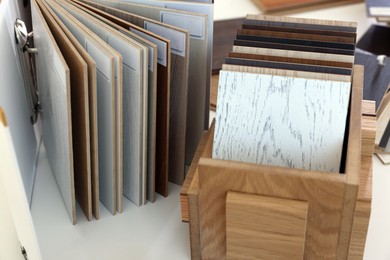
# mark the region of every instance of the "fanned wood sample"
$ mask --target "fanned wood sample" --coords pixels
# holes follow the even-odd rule
[[[216,128],[214,139],[213,158],[262,164],[321,171],[339,172],[341,157],[350,93],[350,83],[344,82],[317,80],[256,74],[225,71],[221,71],[219,81]],[[284,106],[274,104],[287,104]]]
[[[162,43],[165,47],[160,46],[160,51],[165,52],[166,56],[158,54],[161,59],[157,67],[158,71],[157,76],[157,80],[158,84],[157,89],[157,113],[156,126],[157,130],[156,151],[156,173],[155,188],[157,192],[164,196],[168,196],[168,167],[169,161],[168,157],[169,153],[169,130],[170,120],[169,116],[170,112],[170,92],[171,58],[175,54],[171,54],[170,41],[152,32],[146,30],[139,26],[133,24],[127,21],[124,13],[122,12],[108,9],[94,2],[82,3],[80,2],[79,4],[97,14],[111,21],[127,30],[130,28],[130,31],[135,30],[140,32],[151,41],[158,43]]]
[[[43,13],[52,17],[71,42],[83,58],[87,64],[88,70],[88,90],[89,112],[90,140],[91,166],[91,181],[92,203],[92,212],[95,218],[99,219],[100,215],[99,188],[99,180],[98,157],[98,137],[97,114],[97,102],[96,93],[97,89],[96,70],[96,63],[74,36],[51,10],[47,8],[46,4],[38,0],[37,2],[41,9],[45,9],[47,13]]]
[[[75,196],[88,220],[92,220],[92,204],[91,181],[90,125],[89,116],[89,109],[87,68],[87,64],[65,34],[55,22],[51,16],[48,16],[47,9],[41,9],[43,15],[68,65],[71,72],[70,76],[72,125],[73,143],[75,189]]]
[[[79,22],[77,20],[68,18],[63,10],[52,2],[48,2],[53,12],[64,24],[88,53],[96,61],[97,75],[97,100],[98,142],[99,152],[98,156],[99,178],[99,199],[108,210],[115,215],[116,207],[116,162],[115,164],[116,137],[115,139],[117,128],[116,121],[117,107],[115,102],[116,98],[115,91],[118,83],[115,79],[118,72],[120,55],[111,48],[100,39],[94,36],[94,34]]]
[[[185,142],[185,135],[187,110],[187,89],[188,83],[189,49],[189,33],[186,31],[178,28],[163,24],[159,22],[127,12],[118,9],[100,5],[84,0],[82,1],[116,16],[140,27],[144,28],[149,31],[153,31],[158,34],[160,34],[149,28],[144,24],[154,24],[185,35],[185,46],[183,49],[185,53],[181,54],[176,54],[175,46],[171,45],[171,61],[170,96],[170,111],[169,144],[169,170],[168,179],[173,182],[181,185],[184,180]],[[175,42],[175,38],[171,38],[171,43]],[[161,35],[165,37],[169,35]]]
[[[231,259],[283,259],[287,260],[292,259],[303,259],[306,236],[306,227],[308,208],[309,206],[307,201],[300,201],[288,199],[269,197],[245,193],[228,191],[226,199],[226,258]]]
[[[41,35],[35,38],[34,44],[37,49],[42,51],[35,58],[37,69],[37,79],[39,86],[40,97],[42,110],[41,117],[43,142],[47,152],[48,160],[60,191],[72,223],[76,224],[75,192],[74,181],[73,152],[72,137],[70,83],[70,75],[69,68],[60,52],[58,47],[35,1],[33,1],[31,7],[33,29],[36,35]]]

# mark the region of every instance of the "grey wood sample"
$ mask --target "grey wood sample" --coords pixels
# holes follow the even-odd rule
[[[97,100],[98,142],[99,152],[98,156],[99,178],[99,198],[102,203],[112,214],[115,214],[116,206],[116,164],[115,160],[116,140],[116,107],[115,102],[116,98],[115,93],[116,84],[115,79],[115,69],[116,59],[120,59],[117,53],[101,40],[94,36],[94,34],[79,22],[69,18],[64,10],[50,1],[50,7],[53,11],[75,37],[88,53],[96,61],[97,75]]]
[[[75,194],[74,183],[73,156],[71,122],[70,89],[70,75],[69,69],[54,39],[37,6],[33,1],[32,10],[32,22],[35,35],[39,35],[39,37],[35,37],[34,44],[37,49],[41,51],[36,55],[37,79],[39,86],[40,97],[42,110],[41,117],[43,142],[47,151],[48,160],[65,204],[68,213],[74,225],[76,221]]]
[[[85,3],[77,2],[79,8],[93,15],[103,21],[106,19],[111,22],[115,23],[115,27],[120,26],[120,31],[123,33],[130,31],[136,33],[154,43],[158,46],[157,59],[157,81],[156,114],[156,141],[155,164],[155,191],[164,196],[168,196],[168,163],[169,129],[169,117],[170,95],[170,77],[171,55],[170,41],[141,27],[140,27],[118,17],[125,15],[119,11],[107,10],[110,14]],[[93,5],[97,7],[105,8],[97,4]],[[148,179],[149,188],[151,183],[149,177]],[[150,172],[150,168],[148,168],[148,173]]]
[[[221,71],[220,75],[216,121],[213,149],[213,158],[248,162],[261,164],[331,172],[339,172],[349,101],[351,83],[270,75],[225,71]]]
[[[123,193],[126,196],[137,205],[143,204],[146,192],[146,177],[147,125],[147,98],[148,94],[147,75],[147,64],[144,64],[143,55],[143,51],[134,41],[91,16],[85,13],[82,13],[72,5],[65,4],[67,10],[95,33],[102,39],[106,40],[108,44],[117,50],[123,56],[123,111],[123,130],[125,134],[123,136],[123,152],[124,156],[123,165],[124,178]]]
[[[68,65],[70,70],[71,102],[72,128],[73,142],[74,168],[75,190],[75,196],[89,222],[92,218],[92,203],[91,170],[90,133],[89,108],[87,64],[62,30],[55,22],[52,17],[48,15],[47,9],[41,8],[42,13]]]
[[[171,44],[171,67],[170,90],[170,101],[169,154],[169,180],[180,185],[184,181],[185,148],[185,143],[187,107],[187,96],[189,56],[189,34],[187,31],[127,12],[118,9],[100,5],[90,1],[82,0],[86,3],[107,12],[163,37],[170,40]]]

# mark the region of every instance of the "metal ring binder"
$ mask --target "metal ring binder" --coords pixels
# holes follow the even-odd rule
[[[25,90],[27,101],[28,102],[31,116],[31,123],[35,124],[38,118],[38,114],[40,109],[40,104],[36,78],[35,74],[33,58],[30,54],[34,54],[38,53],[38,49],[30,47],[32,41],[33,32],[28,33],[25,23],[20,19],[17,18],[14,24],[15,39],[17,44],[19,48],[18,54],[24,80],[25,84]]]

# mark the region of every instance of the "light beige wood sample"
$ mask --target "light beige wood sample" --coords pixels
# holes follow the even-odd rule
[[[390,154],[378,153],[376,153],[377,157],[381,160],[382,163],[386,165],[390,165]]]
[[[306,239],[304,257],[308,259],[334,259],[338,258],[345,259],[347,256],[355,203],[357,194],[360,159],[361,119],[362,81],[363,71],[361,66],[355,66],[351,104],[350,121],[348,129],[348,144],[345,174],[328,174],[312,171],[302,171],[288,168],[270,167],[250,164],[216,160],[202,157],[199,162],[198,168],[199,174],[199,215],[202,258],[224,258],[226,251],[225,214],[225,200],[227,191],[231,190],[295,200],[308,201],[309,203]],[[319,221],[319,219],[326,219],[326,221]]]
[[[42,13],[45,18],[52,33],[71,71],[70,75],[71,83],[71,99],[72,123],[73,145],[74,164],[75,184],[75,188],[76,198],[88,220],[91,221],[92,217],[92,203],[91,180],[90,128],[89,113],[88,86],[87,64],[65,34],[51,16],[49,16],[46,8],[41,8]]]
[[[34,46],[40,51],[39,55],[35,55],[37,80],[39,87],[41,108],[43,112],[40,114],[42,122],[42,138],[47,152],[48,160],[65,204],[68,213],[71,219],[72,224],[76,224],[75,190],[74,183],[74,174],[73,151],[71,114],[70,71],[50,31],[35,1],[32,1],[32,21],[34,33],[41,36],[34,39]]]
[[[335,81],[350,82],[351,80],[351,76],[332,74],[319,73],[302,71],[283,70],[259,67],[240,66],[236,65],[224,64],[222,66],[222,70],[231,71],[245,72],[259,74],[275,75],[279,76],[294,77],[311,79],[315,79]]]
[[[269,197],[238,192],[228,191],[226,201],[226,255],[228,259],[302,259],[304,254],[307,216],[309,206],[307,202],[288,199]]]
[[[88,70],[88,90],[89,112],[90,138],[91,167],[91,181],[92,203],[92,212],[95,218],[99,220],[100,212],[99,192],[98,151],[98,137],[97,114],[96,86],[96,63],[77,40],[73,35],[51,10],[47,8],[46,4],[39,0],[37,2],[41,9],[46,9],[48,15],[52,17],[77,50],[87,64]]]
[[[376,116],[375,110],[376,102],[371,100],[363,100],[362,109],[362,115],[375,116]]]

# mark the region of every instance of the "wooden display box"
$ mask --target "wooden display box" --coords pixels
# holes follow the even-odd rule
[[[349,117],[346,137],[348,141],[346,145],[345,173],[329,173],[218,160],[211,158],[213,137],[213,127],[203,136],[186,181],[183,195],[187,194],[191,235],[191,251],[193,259],[249,258],[270,259],[347,259],[349,249],[358,190],[361,152],[361,126],[363,70],[361,66],[355,66],[354,70]],[[185,196],[182,196],[182,205],[186,203]]]

